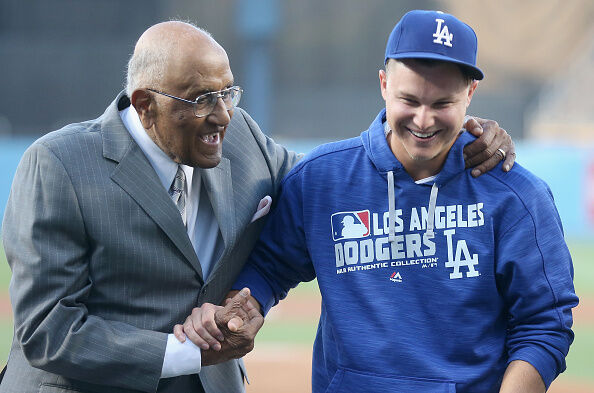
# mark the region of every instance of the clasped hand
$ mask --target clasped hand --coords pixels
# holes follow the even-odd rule
[[[188,338],[202,350],[202,366],[206,366],[219,363],[246,355],[253,349],[255,336],[265,321],[259,310],[259,306],[254,298],[250,296],[250,291],[247,287],[238,292],[230,292],[223,307],[208,303],[204,303],[201,307],[194,308],[191,315],[187,317],[183,325],[175,325],[173,333],[180,342],[184,342]]]

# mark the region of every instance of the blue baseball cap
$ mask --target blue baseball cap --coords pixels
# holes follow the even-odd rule
[[[385,55],[385,63],[390,59],[405,59],[410,58],[433,59],[456,63],[465,68],[474,79],[479,80],[484,78],[483,72],[476,66],[477,46],[477,36],[472,28],[452,15],[437,11],[430,11],[414,10],[405,14],[394,28],[388,39]]]

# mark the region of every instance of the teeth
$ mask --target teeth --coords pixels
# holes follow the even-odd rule
[[[437,133],[437,131],[432,133],[420,133],[409,129],[410,132],[415,136],[422,139],[426,139],[431,137]]]
[[[213,133],[204,135],[201,137],[204,142],[207,143],[217,143],[219,138],[219,133],[217,132]]]

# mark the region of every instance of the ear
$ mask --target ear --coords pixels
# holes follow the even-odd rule
[[[470,85],[468,93],[467,102],[466,106],[467,108],[470,104],[474,93],[477,87],[479,82],[477,80],[473,80]]]
[[[385,70],[381,69],[380,68],[379,73],[380,89],[382,97],[383,97],[384,101],[386,100],[387,80],[387,74]]]
[[[144,129],[150,129],[153,125],[155,120],[156,112],[156,104],[153,96],[148,90],[142,89],[136,89],[132,94],[130,98],[132,104],[136,110],[139,116],[140,120],[142,124]]]

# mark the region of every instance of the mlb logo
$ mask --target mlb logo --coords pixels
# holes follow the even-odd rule
[[[345,239],[355,239],[369,236],[370,232],[369,210],[364,210],[362,211],[340,212],[332,214],[331,218],[332,236],[334,241]]]

